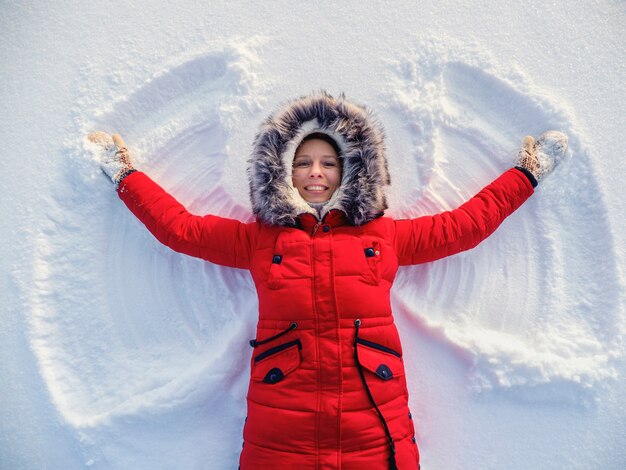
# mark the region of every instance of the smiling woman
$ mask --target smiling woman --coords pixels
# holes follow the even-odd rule
[[[341,165],[339,159],[339,149],[336,143],[332,145],[332,140],[324,134],[316,133],[306,137],[299,146],[296,151],[293,163],[292,176],[292,183],[304,200],[310,203],[323,203],[328,202],[341,182]]]
[[[194,216],[140,170],[136,172],[122,138],[99,133],[89,136],[105,172],[119,187],[119,197],[159,240],[175,250],[216,264],[250,270],[260,302],[256,338],[248,342],[253,349],[243,448],[239,468],[296,468],[303,470],[326,468],[419,469],[419,452],[408,397],[402,349],[391,309],[390,292],[399,266],[423,263],[471,249],[495,230],[501,222],[531,196],[538,180],[553,168],[565,152],[567,140],[560,132],[545,133],[536,140],[526,137],[515,168],[510,169],[455,211],[398,221],[383,215],[387,205],[384,189],[390,183],[382,129],[367,108],[321,92],[292,101],[266,120],[255,140],[250,170],[250,194],[257,221],[248,223],[212,215]]]

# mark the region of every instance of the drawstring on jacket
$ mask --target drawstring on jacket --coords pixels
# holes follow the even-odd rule
[[[372,395],[366,380],[361,363],[360,364],[358,353],[358,340],[359,328],[361,324],[361,319],[356,319],[354,323],[355,327],[355,331],[354,350],[355,360],[359,374],[369,399],[375,410],[382,424],[389,443],[390,451],[389,466],[389,470],[398,470],[395,458],[396,451],[394,442],[385,419],[377,405]]]

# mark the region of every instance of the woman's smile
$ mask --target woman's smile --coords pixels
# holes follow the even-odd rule
[[[316,185],[308,185],[310,186],[305,186],[304,190],[311,192],[320,192],[328,190],[328,186]]]

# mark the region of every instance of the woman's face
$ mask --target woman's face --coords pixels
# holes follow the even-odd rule
[[[293,185],[307,202],[318,203],[328,201],[341,182],[341,168],[337,153],[329,143],[318,139],[312,139],[305,142],[298,147],[293,161],[292,180]]]

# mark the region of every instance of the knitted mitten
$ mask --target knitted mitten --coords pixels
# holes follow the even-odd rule
[[[518,154],[516,165],[525,169],[533,175],[538,182],[540,181],[558,165],[562,160],[567,148],[567,136],[559,131],[550,130],[540,135],[536,140],[530,136],[526,136],[523,141],[522,147]]]
[[[100,162],[103,172],[117,185],[123,178],[136,171],[132,164],[129,153],[123,140],[119,134],[110,135],[104,132],[99,131],[89,134],[87,138],[91,144],[90,148]]]

